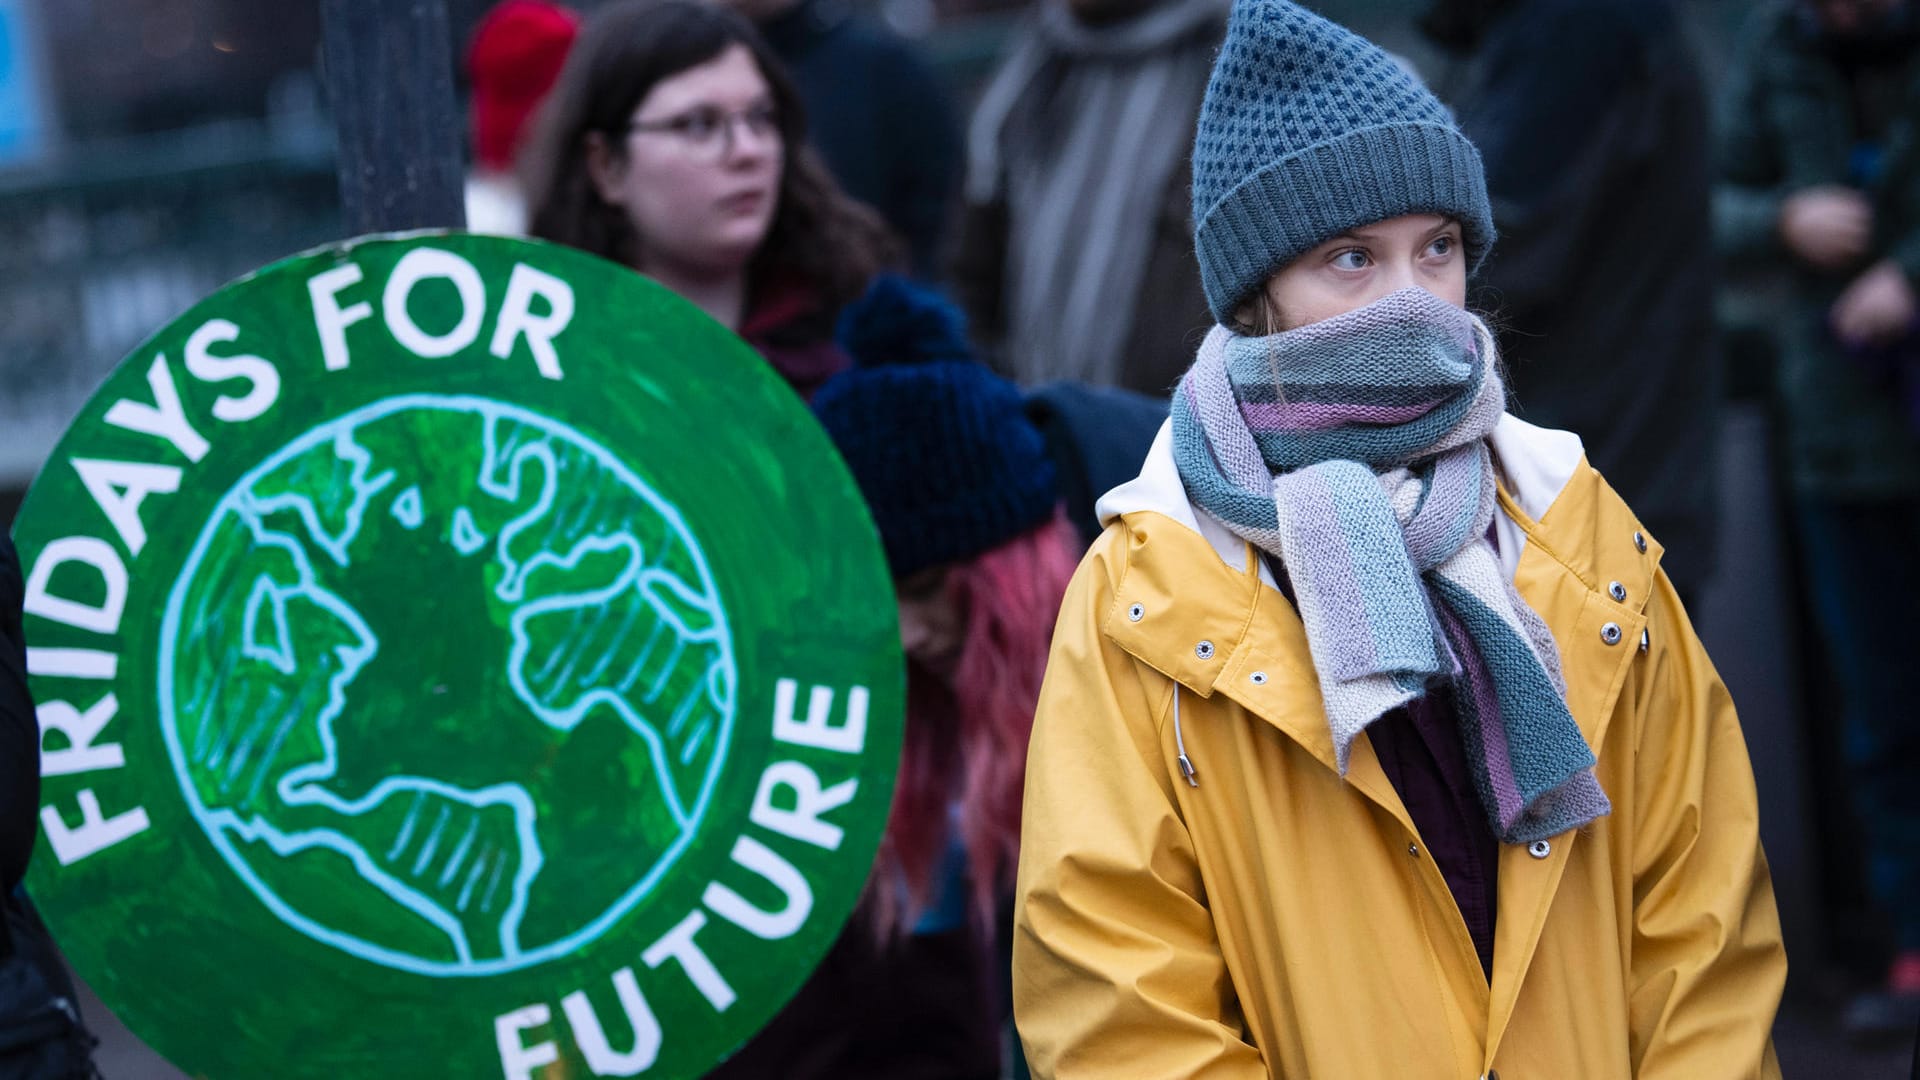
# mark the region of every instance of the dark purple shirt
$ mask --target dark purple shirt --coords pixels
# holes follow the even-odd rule
[[[1421,699],[1385,715],[1367,727],[1366,734],[1385,773],[1408,810],[1427,856],[1433,857],[1467,925],[1484,972],[1491,978],[1497,896],[1499,845],[1478,796],[1466,758],[1451,692],[1438,686]]]
[[[1365,729],[1385,774],[1406,807],[1427,857],[1433,857],[1464,919],[1484,972],[1491,979],[1497,900],[1499,845],[1480,801],[1466,757],[1451,691],[1442,684],[1407,706],[1384,714]],[[1266,561],[1282,593],[1293,603],[1292,585],[1279,561],[1269,556]]]

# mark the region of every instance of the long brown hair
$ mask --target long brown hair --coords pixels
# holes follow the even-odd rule
[[[623,212],[600,198],[586,164],[588,134],[598,133],[620,154],[632,113],[659,82],[714,59],[736,43],[747,48],[771,91],[786,152],[774,220],[748,266],[749,291],[798,278],[830,312],[860,295],[873,275],[896,259],[897,246],[877,214],[844,194],[806,143],[806,121],[799,95],[776,57],[748,21],[732,11],[696,0],[626,0],[601,8],[588,19],[543,110],[523,160],[522,179],[528,202],[530,234],[638,267],[646,246]]]

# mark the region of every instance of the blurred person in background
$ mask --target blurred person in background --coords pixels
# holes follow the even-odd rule
[[[806,142],[805,110],[777,59],[743,15],[695,0],[624,0],[596,10],[586,23],[545,108],[523,164],[531,235],[585,250],[638,269],[686,298],[753,345],[803,398],[850,363],[833,339],[840,311],[893,259],[894,241],[878,215],[843,194]]]
[[[964,212],[952,282],[995,365],[1028,386],[1064,379],[1164,396],[1191,356],[1193,344],[1208,322],[1192,248],[1187,159],[1199,102],[1226,22],[1227,0],[1039,0],[1032,15],[1014,35],[1006,59],[983,93],[970,125]]]
[[[530,120],[555,82],[578,31],[579,17],[572,9],[540,0],[505,0],[488,11],[473,31],[465,59],[471,91],[469,108],[473,161],[465,192],[468,231],[513,236],[526,232],[526,206],[515,170]]]
[[[1909,610],[1920,594],[1920,336],[1916,334],[1916,285],[1920,280],[1920,22],[1907,0],[1810,0],[1770,4],[1754,13],[1736,61],[1723,132],[1723,181],[1716,209],[1722,245],[1734,259],[1782,259],[1792,265],[1799,307],[1782,321],[1778,386],[1806,588],[1841,696],[1831,715],[1842,723],[1848,792],[1864,833],[1870,888],[1892,923],[1893,957],[1882,989],[1855,1001],[1845,1020],[1855,1031],[1908,1031],[1920,1009],[1920,719],[1904,681],[1920,652],[1920,635]]]
[[[1663,1078],[1755,1080],[1780,1076],[1769,1035],[1787,971],[1748,759],[1736,712],[1660,564],[1663,551],[1585,457],[1579,438],[1507,415],[1495,338],[1465,306],[1469,276],[1495,242],[1482,159],[1443,106],[1381,49],[1286,0],[1238,0],[1200,113],[1193,153],[1195,244],[1214,318],[1139,477],[1100,502],[1109,527],[1079,567],[1065,599],[1030,743],[1014,939],[1015,1014],[1035,1075],[1050,1078]]]
[[[24,597],[21,570],[12,541],[0,532],[0,900],[12,895],[25,875],[38,827],[40,732],[27,682],[22,617]],[[0,957],[10,952],[5,932],[0,930]]]
[[[1698,597],[1713,569],[1720,362],[1715,338],[1709,109],[1698,72],[1671,0],[1438,0],[1422,22],[1430,38],[1472,61],[1466,89],[1453,103],[1462,129],[1481,151],[1501,242],[1478,276],[1498,328],[1516,415],[1580,435],[1591,458],[1667,550],[1662,565],[1687,600]]]
[[[930,293],[888,276],[848,312],[847,342],[859,365],[828,382],[814,398],[815,413],[839,448],[872,512],[897,588],[902,643],[908,659],[908,707],[902,764],[885,838],[863,902],[826,959],[786,1009],[711,1078],[800,1080],[994,1080],[1001,1076],[1008,1012],[1006,921],[1017,857],[1025,754],[1055,612],[1083,545],[1060,508],[1057,471],[1016,387],[974,361],[957,312]]]
[[[958,209],[957,194],[964,161],[958,120],[952,100],[916,47],[849,0],[724,0],[752,20],[789,73],[812,122],[809,136],[843,188],[854,198],[875,208],[906,243],[916,275],[927,281],[937,276],[949,254],[946,245]]]
[[[94,1040],[80,1019],[76,994],[53,941],[21,887],[33,850],[39,822],[40,730],[28,685],[23,620],[24,589],[18,556],[11,539],[0,530],[0,1076],[36,1080],[87,1080],[96,1076],[90,1060]]]

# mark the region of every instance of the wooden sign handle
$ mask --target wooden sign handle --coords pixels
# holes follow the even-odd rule
[[[321,0],[325,81],[338,135],[338,166],[345,229],[348,235],[425,228],[461,228],[465,226],[461,134],[466,128],[455,101],[448,17],[444,0]]]

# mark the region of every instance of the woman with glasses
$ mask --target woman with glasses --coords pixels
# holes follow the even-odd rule
[[[771,52],[746,20],[728,10],[688,0],[629,0],[602,8],[587,22],[549,101],[524,165],[531,235],[587,250],[634,267],[673,289],[752,343],[803,397],[849,363],[832,338],[838,313],[894,255],[894,243],[876,214],[842,194],[805,143],[805,122],[799,98]]]

